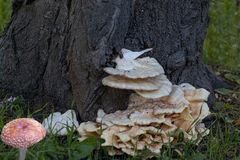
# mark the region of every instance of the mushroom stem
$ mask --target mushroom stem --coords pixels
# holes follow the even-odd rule
[[[25,160],[27,149],[28,148],[19,148],[19,160]]]

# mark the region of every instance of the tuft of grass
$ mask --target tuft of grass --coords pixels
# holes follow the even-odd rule
[[[208,121],[207,125],[210,130],[210,134],[204,138],[202,142],[197,146],[194,141],[183,142],[185,141],[180,138],[178,142],[166,145],[163,148],[161,154],[154,158],[156,160],[186,160],[184,159],[193,160],[203,160],[207,159],[212,160],[220,160],[233,159],[238,160],[240,157],[240,128],[236,126],[231,119],[238,119],[239,117],[240,108],[234,105],[231,105],[231,110],[229,110],[229,104],[220,103],[218,102],[213,109],[214,113],[213,114],[214,120]],[[143,156],[145,157],[149,156],[149,152],[146,150],[134,157],[130,157],[126,155],[112,157],[108,156],[106,150],[100,147],[102,140],[92,137],[80,143],[78,140],[79,135],[70,128],[67,136],[62,137],[51,134],[47,135],[46,138],[39,143],[29,148],[27,154],[27,160],[62,160],[66,159],[73,160],[79,160],[86,157],[89,160],[140,160]],[[37,112],[32,110],[32,107],[26,105],[23,98],[19,97],[12,102],[4,102],[0,107],[0,132],[6,123],[16,118],[23,117],[38,117],[40,123],[47,115],[41,111]],[[6,145],[0,140],[0,160],[13,160],[18,158],[18,150]],[[228,111],[234,112],[235,114],[227,112]]]

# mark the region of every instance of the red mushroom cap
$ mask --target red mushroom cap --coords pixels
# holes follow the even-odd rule
[[[3,127],[1,135],[1,138],[3,142],[13,147],[18,148],[27,148],[32,145],[39,142],[40,141],[45,137],[46,133],[46,131],[44,127],[37,121],[33,119],[29,118],[18,118],[20,119],[16,119],[8,123]]]

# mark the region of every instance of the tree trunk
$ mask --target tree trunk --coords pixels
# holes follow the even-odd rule
[[[123,109],[127,107],[129,92],[109,88],[101,85],[101,79],[107,75],[102,71],[103,67],[112,65],[111,61],[121,48],[127,48],[133,50],[139,50],[151,47],[155,50],[149,55],[156,58],[164,68],[168,76],[173,83],[189,82],[198,87],[203,87],[212,92],[214,88],[222,86],[224,83],[212,74],[206,66],[202,63],[201,54],[204,39],[206,35],[209,19],[208,14],[209,4],[209,0],[60,0],[56,1],[52,0],[29,0],[27,1],[15,0],[13,4],[13,12],[12,19],[4,35],[0,40],[0,89],[12,94],[20,94],[29,99],[51,100],[59,106],[65,107],[70,105],[74,98],[77,105],[80,115],[83,120],[87,120],[94,119],[96,112],[99,108],[103,108],[107,112],[112,112],[118,109]],[[212,95],[210,102],[214,99]]]

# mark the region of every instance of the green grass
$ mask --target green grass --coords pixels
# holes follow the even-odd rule
[[[213,160],[222,160],[231,159],[240,160],[240,128],[235,126],[232,119],[236,119],[238,115],[229,114],[228,110],[231,108],[234,113],[239,113],[240,110],[238,106],[232,105],[230,106],[225,104],[219,103],[212,109],[217,113],[214,113],[215,119],[209,123],[210,133],[208,136],[203,139],[199,146],[196,146],[194,142],[186,142],[179,140],[177,143],[164,146],[161,155],[154,159],[159,160],[170,160],[174,159],[189,160],[202,160],[206,159]],[[70,129],[69,133],[66,137],[61,137],[53,135],[47,135],[46,138],[39,143],[29,148],[27,155],[27,160],[64,160],[62,159],[77,160],[86,157],[90,160],[112,160],[116,159],[127,160],[140,160],[140,156],[133,157],[129,157],[125,155],[120,157],[109,157],[104,149],[100,148],[101,141],[95,138],[90,138],[85,141],[80,143],[78,140],[78,134]],[[32,117],[37,118],[40,122],[48,115],[41,110],[37,112],[32,111],[31,107],[25,104],[23,99],[21,97],[12,102],[4,103],[4,105],[0,107],[0,132],[6,123],[13,119],[21,117]],[[6,145],[0,140],[0,160],[13,160],[18,158],[18,150]],[[141,153],[141,155],[148,155],[147,151]]]
[[[206,63],[220,66],[222,68],[226,68],[235,71],[239,71],[240,69],[240,12],[240,6],[236,6],[236,0],[212,0],[210,14],[211,19],[210,24],[208,31],[207,39],[205,40],[204,51],[204,59]]]
[[[0,34],[4,29],[9,20],[11,13],[11,0],[0,0]]]

